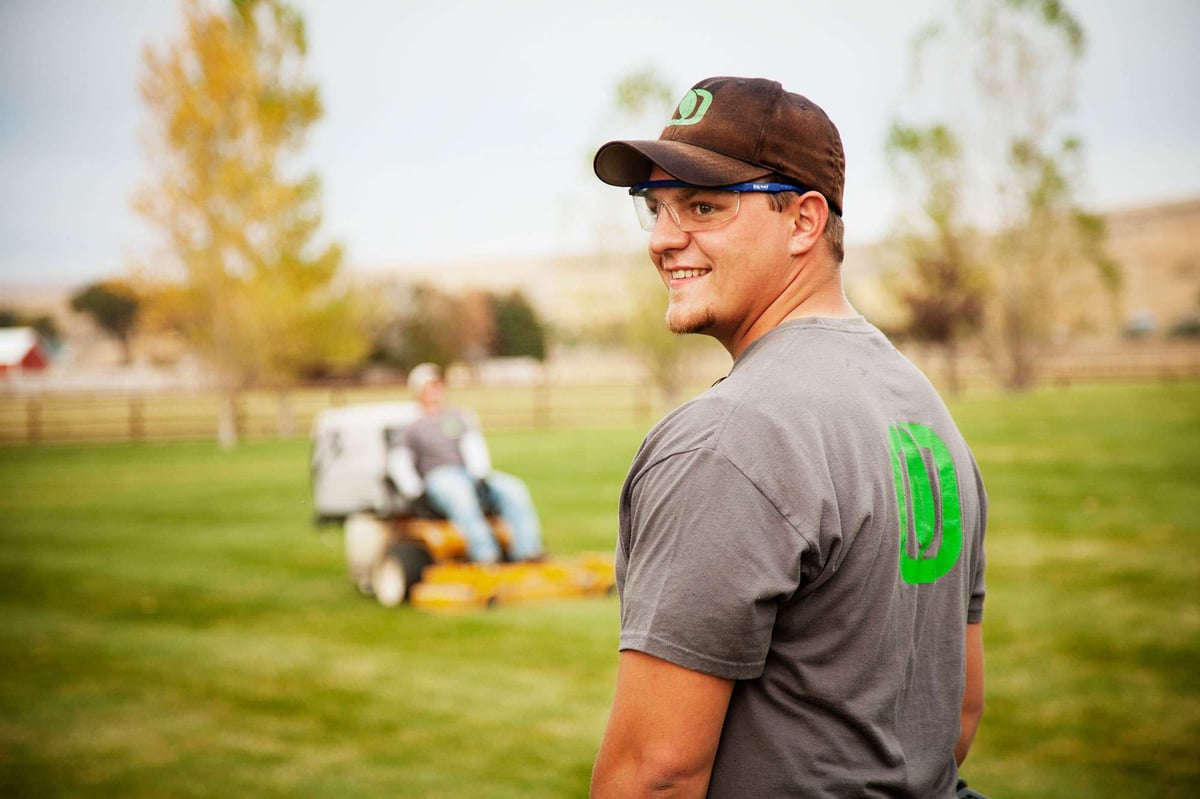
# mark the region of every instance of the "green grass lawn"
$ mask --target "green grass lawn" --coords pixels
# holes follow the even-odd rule
[[[0,448],[0,797],[583,797],[611,697],[616,657],[617,604],[614,599],[579,600],[458,615],[384,609],[357,594],[346,576],[339,531],[310,525],[306,442],[253,443],[226,454],[207,444]],[[1024,396],[970,396],[952,404],[983,468],[992,502],[986,621],[988,711],[964,774],[993,798],[1193,796],[1200,783],[1200,382],[1047,390]],[[619,486],[644,430],[630,429],[510,432],[490,435],[496,465],[527,478],[554,552],[612,550]]]

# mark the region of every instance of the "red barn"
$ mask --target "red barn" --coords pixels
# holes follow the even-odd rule
[[[46,368],[50,361],[50,353],[43,339],[33,328],[25,327],[0,328],[0,376],[23,371],[39,371]]]

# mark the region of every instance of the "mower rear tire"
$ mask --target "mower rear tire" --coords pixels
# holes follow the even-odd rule
[[[408,542],[402,542],[392,545],[374,567],[371,578],[373,592],[378,602],[385,607],[396,607],[406,600],[413,585],[420,581],[424,569],[432,563],[433,559],[426,549],[416,544]]]

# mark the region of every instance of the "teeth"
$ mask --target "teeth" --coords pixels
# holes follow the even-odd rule
[[[669,271],[669,274],[672,279],[680,279],[700,276],[706,272],[706,270],[694,269],[674,269]]]

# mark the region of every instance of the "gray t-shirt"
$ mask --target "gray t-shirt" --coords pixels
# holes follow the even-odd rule
[[[641,651],[701,672],[736,680],[710,783],[710,797],[952,797],[957,776],[952,750],[958,737],[965,668],[964,628],[982,617],[986,496],[971,453],[933,387],[872,325],[857,319],[801,319],[780,325],[746,349],[726,379],[668,416],[648,434],[631,468],[621,495],[616,577],[621,597],[621,648]]]
[[[461,443],[464,436],[473,428],[474,422],[472,418],[458,409],[448,408],[434,415],[423,415],[404,429],[402,443],[413,452],[415,465],[418,474],[423,477],[435,468],[446,465],[464,465]]]

